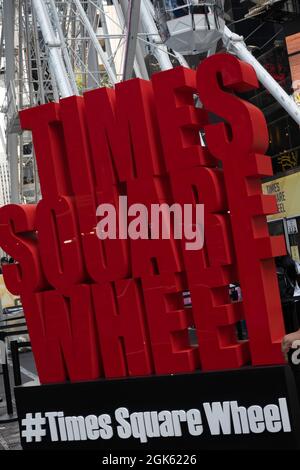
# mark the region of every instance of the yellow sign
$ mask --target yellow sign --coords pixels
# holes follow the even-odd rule
[[[298,89],[293,95],[295,103],[299,106],[300,106],[300,92]]]
[[[279,219],[286,217],[291,217],[300,215],[300,172],[283,177],[273,180],[262,185],[263,191],[264,194],[275,195],[277,200],[278,214],[270,215],[267,217],[267,221]]]
[[[277,164],[281,166],[282,171],[286,171],[295,168],[298,164],[298,152],[292,151],[291,152],[282,154],[276,158],[277,162]]]
[[[299,253],[299,249],[297,245],[289,247],[291,248],[291,255],[294,260],[300,262]]]
[[[7,289],[4,282],[3,276],[1,273],[0,278],[0,296],[2,308],[6,308],[15,306],[20,304],[20,298],[10,293]]]

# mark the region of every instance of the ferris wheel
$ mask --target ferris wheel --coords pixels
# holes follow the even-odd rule
[[[173,49],[185,55],[190,54],[197,54],[208,51],[222,38],[225,24],[224,15],[224,0],[155,0],[154,4],[155,8],[156,18],[160,34],[162,38],[169,48]]]
[[[0,53],[5,85],[5,98],[2,109],[6,116],[6,145],[10,171],[11,202],[36,202],[40,196],[39,185],[30,133],[20,131],[18,112],[25,107],[39,105],[72,95],[79,95],[87,90],[103,86],[113,87],[116,83],[134,77],[148,79],[154,71],[169,69],[177,65],[189,66],[190,58],[214,54],[219,46],[253,65],[260,81],[300,126],[300,109],[250,53],[241,37],[231,32],[226,23],[226,15],[224,11],[224,0],[4,0],[0,1],[2,21]]]

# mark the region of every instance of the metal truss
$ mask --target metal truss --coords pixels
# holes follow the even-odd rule
[[[104,86],[113,87],[116,83],[134,76],[147,79],[154,70],[167,70],[178,64],[188,66],[186,58],[170,49],[162,42],[155,19],[153,4],[150,0],[0,0],[2,27],[0,50],[1,66],[4,70],[6,95],[4,103],[0,103],[1,108],[6,114],[6,147],[10,170],[11,202],[35,203],[40,197],[38,178],[30,133],[21,131],[18,118],[18,112],[25,107],[39,105],[72,95],[81,94],[86,90]],[[300,111],[292,100],[270,76],[249,52],[241,37],[234,35],[226,26],[223,38],[224,47],[230,52],[253,65],[261,82],[294,119],[300,124]],[[216,52],[212,48],[208,54]]]

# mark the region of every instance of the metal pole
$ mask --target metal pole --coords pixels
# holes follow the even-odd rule
[[[295,120],[298,125],[300,125],[300,109],[293,100],[282,88],[257,60],[248,50],[244,42],[242,37],[231,32],[227,26],[225,26],[223,38],[224,44],[228,51],[234,53],[241,59],[253,66],[256,72],[258,79],[270,93],[281,105],[291,117]]]
[[[147,6],[146,0],[141,0],[141,21],[146,32],[149,33],[153,47],[153,51],[152,51],[159,63],[161,70],[167,70],[173,68],[168,52],[168,50],[166,46],[162,44],[159,44],[159,47],[154,47],[156,46],[155,42],[154,35],[157,35],[157,39],[161,38],[160,37],[155,22],[151,13]]]
[[[77,10],[82,22],[84,25],[87,31],[96,50],[99,55],[108,75],[111,82],[113,84],[117,83],[117,78],[111,66],[108,61],[107,55],[103,50],[99,42],[91,24],[81,4],[80,0],[73,0],[76,6]]]
[[[7,361],[7,355],[5,342],[5,338],[6,336],[4,332],[0,332],[0,363],[2,366],[3,379],[5,394],[7,412],[8,416],[13,414],[13,406],[11,392],[10,384],[9,371]]]
[[[98,2],[100,10],[100,14],[102,29],[105,36],[107,36],[105,39],[105,50],[110,58],[109,62],[114,72],[115,74],[116,72],[112,55],[112,50],[108,32],[108,30],[106,18],[104,11],[104,7],[102,1],[103,0],[98,0]]]
[[[27,67],[28,85],[29,98],[30,106],[37,104],[39,99],[41,99],[41,103],[45,103],[43,82],[41,74],[40,59],[37,34],[36,21],[35,15],[31,12],[31,29],[29,23],[29,15],[30,17],[29,9],[28,0],[25,0],[23,6],[24,4],[25,26],[26,45],[27,57],[25,63]],[[35,60],[38,76],[38,90],[40,93],[40,97],[37,95],[35,101],[34,96],[35,92],[33,87],[32,60]],[[38,178],[38,173],[37,171],[33,144],[32,147],[32,155],[35,191],[35,201],[36,203],[38,198],[37,194]]]
[[[173,52],[177,59],[180,65],[185,67],[189,68],[189,66],[186,60],[183,55],[182,55],[175,51],[173,51]]]
[[[67,50],[67,49],[64,37],[60,23],[59,18],[55,4],[54,0],[49,0],[51,9],[57,30],[60,40],[62,48],[62,52],[68,73],[69,79],[70,80],[73,91],[74,94],[79,95],[79,94],[71,62],[69,54]]]
[[[83,41],[87,46],[87,58],[88,68],[87,85],[89,89],[98,87],[101,82],[101,77],[99,72],[98,55],[96,50],[92,42]],[[87,11],[88,17],[95,33],[97,28],[96,20],[97,20],[96,14],[96,10],[95,6],[89,3]]]
[[[34,147],[32,147],[33,166],[34,178],[34,185],[35,203],[37,203],[41,198],[39,181],[39,178],[35,154]]]
[[[14,113],[14,103],[13,102],[15,94],[15,52],[14,48],[15,12],[15,0],[4,0],[3,5],[3,17],[5,20],[3,23],[5,43],[5,58],[6,62],[5,71],[5,81],[8,98],[8,106]],[[19,192],[18,157],[18,138],[17,134],[7,134],[7,154],[10,167],[10,183],[11,203],[19,203]],[[14,119],[13,114],[9,118]],[[11,114],[9,108],[8,110],[9,115]]]
[[[78,46],[77,61],[76,59],[76,63],[79,58],[79,68],[81,75],[81,87],[83,88],[87,88],[87,77],[86,68],[87,70],[86,61],[86,54],[87,40],[83,23],[80,21],[81,22],[76,21],[76,27],[77,25],[76,34],[76,39],[80,38],[80,43]]]
[[[133,68],[135,56],[137,40],[137,35],[139,23],[140,13],[140,6],[141,0],[129,0],[129,11],[128,16],[127,35],[126,42],[125,55],[123,67],[123,80],[127,80],[132,78]]]
[[[287,220],[285,216],[282,220],[283,224],[284,234],[287,250],[290,255],[291,253],[291,247],[289,237],[287,224]]]
[[[31,15],[32,25],[32,29],[31,29],[33,44],[31,60],[35,65],[37,76],[38,84],[38,90],[36,94],[36,104],[45,104],[46,102],[45,96],[45,92],[48,91],[48,87],[46,87],[46,83],[44,83],[44,76],[45,74],[41,65],[40,42],[38,34],[38,31],[36,19],[36,15],[33,10]],[[33,69],[31,71],[31,77],[33,82]],[[48,101],[48,95],[47,97],[47,103]],[[32,69],[32,64],[30,68]]]
[[[76,45],[75,37],[76,35],[76,18],[74,14],[73,13],[73,7],[74,6],[70,5],[69,14],[70,18],[71,30],[71,50],[74,51],[75,51]],[[75,56],[74,52],[71,55],[71,61],[72,69],[75,70]],[[76,77],[75,75],[75,79],[76,81]]]
[[[18,12],[19,26],[19,58],[18,76],[19,96],[18,109],[23,109],[23,95],[24,91],[23,82],[24,82],[23,78],[23,39],[22,16],[22,2],[23,1],[19,0],[19,8]],[[19,139],[19,152],[20,158],[19,156],[20,174],[20,199],[23,203],[23,143],[24,145],[23,139],[23,135],[21,132]]]
[[[58,38],[55,36],[51,22],[49,18],[47,9],[45,3],[41,0],[32,0],[32,4],[35,10],[40,27],[42,32],[45,43],[49,50],[49,61],[51,64],[51,71],[54,73],[58,87],[62,97],[65,97],[73,95],[73,92],[62,57],[61,52],[61,44]]]
[[[31,51],[30,37],[29,16],[29,11],[28,0],[25,0],[24,3],[25,28],[26,48],[26,64],[27,70],[28,86],[29,98],[30,106],[33,106],[34,100],[34,95],[32,79],[32,69],[31,58],[32,60]]]
[[[17,339],[10,342],[11,357],[13,366],[14,382],[15,386],[18,386],[22,384],[21,372],[20,367],[19,346]]]
[[[2,147],[4,153],[6,153],[6,141],[5,139],[3,130],[1,124],[0,125],[0,139]]]
[[[55,77],[55,70],[53,69],[53,65],[51,61],[49,61],[49,66],[51,81],[51,85],[52,85],[54,101],[58,102],[59,100],[59,91],[61,91],[60,89],[58,90],[59,85],[57,83]],[[69,94],[68,96],[70,96]]]
[[[15,0],[3,0],[3,19],[4,19],[2,24],[4,32],[5,46],[5,82],[7,91],[11,82],[14,81],[15,75],[15,60],[14,47],[15,43],[14,40],[15,18]]]
[[[9,372],[7,363],[3,364],[2,363],[3,379],[5,392],[6,404],[7,414],[12,416],[13,412],[13,407],[11,391],[10,387],[10,383]]]
[[[1,30],[0,47],[0,66],[2,65],[2,61],[4,45],[4,29],[2,26]]]
[[[141,46],[140,42],[137,42],[136,47],[136,55],[134,63],[134,69],[136,77],[145,79],[149,79],[149,77],[145,62],[144,55]],[[126,14],[128,4],[127,0],[121,0],[119,5],[118,0],[112,0],[114,6],[121,26],[126,30],[125,23],[124,15]]]
[[[22,17],[22,4],[21,0],[19,0],[18,18],[19,22],[18,41],[19,42],[18,47],[18,53],[19,51],[18,60],[18,81],[19,93],[18,108],[21,109],[23,108],[23,38]]]
[[[19,188],[19,182],[18,159],[18,134],[7,134],[7,152],[10,168],[10,195],[11,203],[19,203],[20,199]]]

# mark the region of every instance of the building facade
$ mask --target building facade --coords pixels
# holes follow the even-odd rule
[[[262,87],[252,93],[247,95],[247,99],[262,110],[266,118],[269,131],[269,143],[268,154],[272,159],[272,163],[274,176],[263,181],[263,191],[267,194],[273,194],[277,197],[278,213],[268,217],[270,234],[275,235],[284,234],[286,241],[287,249],[295,260],[300,261],[300,132],[299,127],[296,123],[274,99],[270,93]],[[259,14],[252,16],[248,13],[255,10],[254,2],[248,1],[231,0],[231,12],[233,16],[233,23],[231,27],[238,34],[243,36],[247,45],[258,60],[290,96],[300,105],[300,2],[296,0],[278,1],[271,7],[260,10]]]

